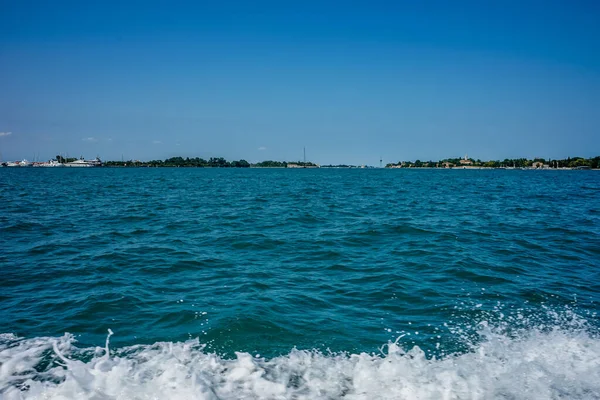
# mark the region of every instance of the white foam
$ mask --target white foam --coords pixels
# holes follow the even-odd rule
[[[197,339],[178,343],[164,342],[151,345],[140,345],[114,350],[110,356],[104,348],[78,349],[72,335],[55,338],[24,339],[9,335],[0,335],[0,397],[7,400],[24,399],[212,399],[424,399],[600,399],[600,340],[584,330],[554,329],[531,329],[517,337],[497,332],[482,323],[484,340],[473,346],[470,352],[445,356],[441,359],[429,358],[417,346],[405,352],[400,343],[387,343],[385,355],[359,354],[343,354],[325,355],[316,351],[291,350],[286,356],[266,359],[246,353],[236,353],[236,359],[227,359],[206,351]]]

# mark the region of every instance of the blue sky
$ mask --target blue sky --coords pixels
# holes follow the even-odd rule
[[[600,152],[600,3],[594,1],[474,1],[216,2],[180,2],[48,1],[5,0],[0,3],[0,149],[3,159],[49,159],[58,153],[107,159],[146,159],[186,156],[289,160],[301,159],[304,145],[309,159],[321,163],[378,164],[379,156],[388,161],[457,157],[466,153],[475,158],[597,156]]]

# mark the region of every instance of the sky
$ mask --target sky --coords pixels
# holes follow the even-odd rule
[[[0,151],[3,160],[52,158],[58,154],[110,160],[131,159],[163,159],[172,156],[258,160],[301,160],[305,146],[308,160],[322,164],[377,164],[407,160],[468,156],[476,159],[588,157],[600,155],[600,2],[576,0],[428,1],[193,1],[66,1],[0,0]]]

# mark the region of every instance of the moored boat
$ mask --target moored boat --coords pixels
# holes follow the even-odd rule
[[[95,167],[102,166],[102,162],[97,156],[95,159],[91,160],[85,160],[82,156],[80,159],[64,164],[65,167]]]
[[[59,162],[56,160],[50,160],[47,162],[41,163],[36,166],[43,167],[62,167],[66,166],[64,164]]]

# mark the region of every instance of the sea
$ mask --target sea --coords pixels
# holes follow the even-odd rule
[[[97,400],[154,399],[600,399],[600,171],[318,169],[91,168],[5,168],[0,170],[0,399],[90,399]]]

